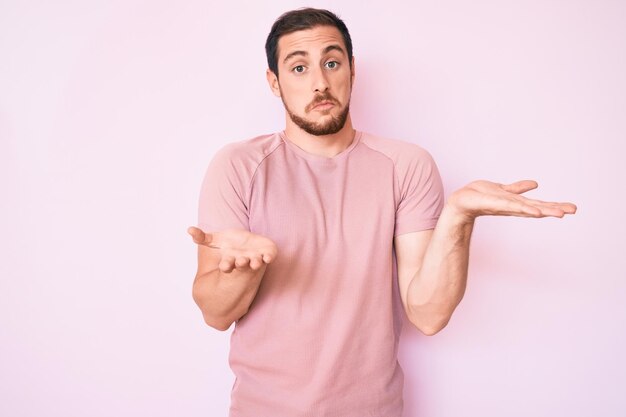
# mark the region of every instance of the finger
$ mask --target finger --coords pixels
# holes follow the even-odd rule
[[[194,242],[198,244],[200,244],[204,242],[206,237],[205,238],[205,234],[201,229],[192,226],[187,229],[187,231],[192,237]]]
[[[552,207],[560,209],[565,213],[568,214],[574,214],[577,210],[577,206],[571,203],[565,202],[544,202],[544,204],[546,204]]]
[[[257,270],[263,265],[262,257],[258,256],[255,256],[250,259],[250,268],[256,271]]]
[[[565,213],[563,210],[557,207],[541,207],[540,209],[542,214],[541,218],[542,217],[550,216],[555,217],[563,217]]]
[[[520,209],[522,214],[527,216],[525,217],[541,217],[542,213],[541,209],[538,208],[534,206],[526,204],[523,204]]]
[[[516,194],[520,194],[536,188],[538,187],[538,183],[533,180],[522,180],[509,184],[503,184],[502,187],[505,191],[511,192]]]
[[[220,270],[226,273],[230,273],[235,267],[235,258],[232,256],[227,255],[222,257],[218,266]]]
[[[532,217],[548,217],[548,216],[561,218],[567,213],[562,207],[557,204],[547,203],[533,203],[528,205],[539,210],[539,214]]]
[[[250,260],[247,256],[238,256],[236,259],[235,264],[236,268],[241,269],[246,269],[249,264]]]
[[[192,226],[190,226],[189,228],[188,226],[187,233],[189,234],[193,237],[197,235],[199,233],[203,233],[202,230],[196,227]]]
[[[483,213],[487,215],[502,215],[507,216],[530,217],[541,217],[541,210],[531,204],[527,204],[523,199],[510,199],[506,201],[500,201],[499,203]]]
[[[215,244],[215,233],[204,233],[201,229],[193,227],[189,227],[187,231],[192,236],[193,240],[196,244],[202,245],[211,248],[215,248],[219,249],[221,247]]]
[[[499,213],[502,214],[515,216],[522,217],[532,217],[536,218],[549,217],[557,217],[561,218],[567,213],[561,208],[556,206],[542,205],[533,205],[529,204],[529,205],[520,206],[516,212]]]
[[[571,203],[559,203],[561,204],[561,208],[568,214],[573,214],[577,212],[577,207],[575,204]]]
[[[538,207],[543,207],[555,209],[558,209],[562,211],[566,214],[574,214],[577,209],[576,205],[566,202],[550,202],[522,197],[519,198],[524,198],[523,201],[529,204],[534,205]]]

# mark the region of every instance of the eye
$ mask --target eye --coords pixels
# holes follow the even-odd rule
[[[295,67],[291,70],[297,73],[303,73],[304,71],[304,67],[303,65],[299,65]]]
[[[334,69],[340,64],[336,61],[330,61],[326,63],[326,67],[330,69]]]

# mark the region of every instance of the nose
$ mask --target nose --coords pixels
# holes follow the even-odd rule
[[[318,69],[313,71],[312,78],[312,89],[314,92],[318,92],[322,93],[326,91],[329,87],[326,72],[322,69],[318,68]]]

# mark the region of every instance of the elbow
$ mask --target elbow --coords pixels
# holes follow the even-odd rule
[[[229,320],[228,317],[222,315],[216,314],[216,311],[210,311],[205,300],[203,300],[198,286],[194,283],[192,290],[192,297],[194,301],[199,308],[202,314],[205,323],[209,326],[217,330],[221,331],[225,331],[229,329],[233,322],[233,320]]]
[[[203,314],[203,317],[206,324],[211,327],[215,329],[220,331],[224,331],[228,330],[231,326],[232,325],[232,321],[216,320],[216,319],[205,314]]]
[[[424,325],[420,326],[416,326],[424,335],[428,336],[432,336],[436,334],[442,330],[446,325],[447,323],[446,324],[433,326],[434,325],[426,326]]]
[[[231,314],[219,317],[211,316],[207,314],[203,313],[204,320],[207,325],[221,331],[225,331],[229,329],[233,323],[237,322],[240,319],[248,312],[247,308],[243,314]]]
[[[202,314],[205,323],[209,326],[217,330],[221,331],[225,331],[229,329],[233,322],[233,320],[231,320],[226,316],[220,315],[216,315],[215,312],[209,310],[206,306],[202,304],[198,298],[194,296],[194,299],[200,310]]]
[[[439,304],[428,303],[420,305],[413,304],[409,304],[407,311],[407,314],[411,323],[426,336],[432,336],[438,333],[447,326],[453,313],[460,302],[460,299],[452,304],[443,305]]]
[[[427,336],[432,336],[438,333],[447,326],[450,318],[449,316],[429,317],[422,315],[418,317],[414,315],[409,317],[411,323],[422,333]]]

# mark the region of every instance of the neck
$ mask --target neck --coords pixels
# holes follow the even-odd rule
[[[288,115],[286,115],[287,121],[285,130],[285,134],[290,141],[305,151],[312,154],[331,158],[340,153],[350,146],[355,136],[355,130],[352,126],[350,115],[348,115],[345,124],[341,130],[334,134],[320,136],[312,135],[306,132],[292,122]]]

